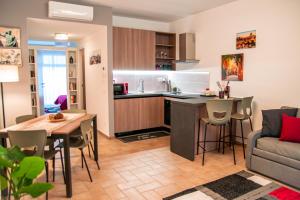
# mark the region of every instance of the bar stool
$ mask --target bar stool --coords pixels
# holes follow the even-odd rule
[[[234,136],[242,138],[243,154],[245,159],[245,151],[244,134],[243,125],[243,121],[248,120],[249,120],[250,124],[251,131],[253,131],[252,120],[251,122],[252,110],[252,104],[253,96],[249,97],[246,97],[242,98],[241,102],[242,113],[236,113],[231,116],[231,120],[233,120],[240,121],[241,131],[241,137],[239,136]]]
[[[230,138],[229,143],[232,145],[234,161],[234,164],[236,164],[235,153],[234,142],[232,139],[231,123],[230,122],[233,103],[233,100],[215,99],[211,100],[208,100],[206,104],[207,112],[208,114],[208,118],[201,118],[199,121],[198,137],[197,142],[197,155],[199,152],[199,147],[203,149],[202,161],[202,165],[204,165],[205,154],[206,150],[206,143],[209,142],[218,142],[220,148],[220,142],[223,142],[223,152],[224,154],[225,142],[225,137],[226,139],[225,133],[226,125],[229,125],[229,136]],[[218,126],[220,129],[220,137],[218,141],[206,141],[207,129],[207,125]],[[202,120],[205,124],[205,128],[203,141],[200,141],[200,126]],[[221,141],[221,135],[223,131],[223,136]],[[199,144],[203,142],[203,147]]]

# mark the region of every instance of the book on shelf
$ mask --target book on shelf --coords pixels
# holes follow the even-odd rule
[[[30,89],[31,87],[31,92],[36,92],[36,85],[35,84],[31,84]]]
[[[69,85],[69,90],[76,90],[77,86],[77,84],[73,82],[70,82]]]
[[[34,78],[35,76],[35,71],[33,70],[31,70],[30,73],[31,78]]]
[[[75,95],[70,95],[71,103],[73,104],[77,102],[77,96]]]
[[[35,63],[35,59],[34,55],[29,55],[29,63]]]
[[[35,96],[33,99],[32,97],[32,106],[36,106],[37,104]]]

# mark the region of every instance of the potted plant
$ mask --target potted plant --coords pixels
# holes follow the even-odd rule
[[[45,167],[45,161],[43,158],[34,156],[27,156],[22,152],[20,148],[15,146],[10,148],[5,148],[0,145],[0,168],[1,172],[0,179],[0,190],[8,189],[13,197],[17,200],[21,199],[24,196],[29,195],[34,198],[38,197],[53,188],[53,185],[49,183],[42,183],[36,182],[36,178],[41,174]]]

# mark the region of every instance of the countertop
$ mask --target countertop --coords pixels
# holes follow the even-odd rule
[[[208,100],[217,98],[215,97],[203,97],[201,96],[197,98],[185,99],[172,99],[172,102],[177,103],[186,104],[196,106],[203,104],[205,104]],[[242,99],[238,97],[231,97],[233,98],[229,98],[236,102],[240,101]]]
[[[177,94],[165,92],[147,92],[143,93],[130,93],[126,95],[114,95],[114,99],[124,99],[137,98],[154,97],[169,97],[179,99],[196,99],[201,97],[200,95],[201,94],[197,94],[181,93]],[[208,98],[206,97],[202,97],[203,98]]]

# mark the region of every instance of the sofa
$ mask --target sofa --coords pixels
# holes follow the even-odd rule
[[[300,189],[300,143],[296,143],[280,141],[279,138],[269,137],[261,137],[261,130],[250,133],[248,137],[246,153],[246,166],[248,170],[256,172],[279,181],[290,186]],[[300,117],[300,109],[298,109],[297,117]]]

